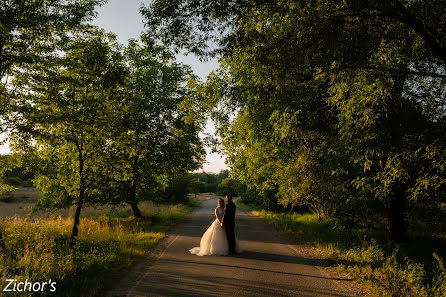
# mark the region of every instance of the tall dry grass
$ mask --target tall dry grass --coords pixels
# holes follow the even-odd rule
[[[79,238],[74,242],[70,238],[73,223],[72,214],[72,209],[53,211],[42,211],[26,216],[15,215],[0,219],[0,228],[3,234],[7,248],[7,252],[0,252],[0,283],[5,285],[5,279],[15,279],[19,282],[27,279],[34,282],[56,281],[56,292],[52,293],[47,289],[38,296],[91,296],[100,295],[109,276],[118,270],[131,264],[136,258],[145,254],[156,243],[165,236],[166,231],[184,217],[191,208],[190,206],[181,206],[159,205],[148,202],[141,205],[141,209],[147,220],[134,219],[129,209],[114,206],[94,207],[89,207],[84,210],[79,229]],[[33,296],[32,292],[18,293],[18,296]],[[15,296],[14,292],[6,292],[4,296]]]

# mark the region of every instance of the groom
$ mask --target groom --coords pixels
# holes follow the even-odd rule
[[[232,196],[233,195],[229,194],[225,196],[227,202],[223,219],[222,224],[223,225],[225,229],[228,242],[229,250],[229,254],[234,254],[235,252],[235,234],[234,230],[235,226],[235,217],[236,207],[234,203],[232,201]]]

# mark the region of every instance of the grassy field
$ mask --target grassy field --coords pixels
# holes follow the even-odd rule
[[[71,214],[71,209],[53,212],[39,212],[26,216],[15,215],[0,219],[0,227],[3,233],[7,248],[7,252],[0,252],[0,282],[5,286],[5,279],[15,279],[19,281],[45,282],[51,279],[56,285],[56,292],[50,292],[48,286],[43,293],[33,294],[40,296],[96,296],[101,294],[108,279],[111,275],[122,268],[127,266],[143,255],[164,236],[167,230],[183,218],[195,206],[199,204],[199,200],[192,200],[191,205],[156,205],[152,203],[142,203],[141,210],[147,219],[140,220],[133,217],[130,210],[111,206],[99,208],[87,208],[81,219],[78,240],[74,242],[69,239],[73,222]],[[31,292],[17,294],[17,296],[32,296]],[[16,296],[11,292],[6,292],[3,296]]]
[[[300,243],[310,247],[323,258],[332,261],[333,265],[350,274],[353,278],[362,282],[366,282],[372,286],[373,291],[381,296],[432,296],[437,297],[446,296],[446,271],[443,258],[446,252],[446,236],[444,232],[436,235],[435,239],[428,239],[419,238],[405,244],[397,245],[393,244],[387,240],[385,232],[381,231],[374,231],[364,228],[347,229],[341,226],[333,219],[319,221],[315,214],[283,213],[276,213],[259,209],[236,201],[238,206],[264,219],[273,224],[279,229],[292,235]]]

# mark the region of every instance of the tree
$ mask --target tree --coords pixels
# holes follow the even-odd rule
[[[143,217],[137,205],[142,200],[153,199],[155,195],[159,195],[168,187],[170,180],[197,168],[203,159],[203,151],[201,141],[198,135],[201,127],[196,121],[186,121],[187,111],[180,106],[186,97],[193,95],[187,81],[194,78],[189,67],[174,62],[170,53],[161,49],[157,50],[152,49],[133,40],[129,44],[125,52],[128,65],[130,70],[125,87],[121,110],[117,111],[119,120],[114,125],[114,136],[110,143],[113,148],[111,158],[115,166],[114,171],[118,172],[114,186],[116,199],[130,204],[135,217]]]
[[[173,204],[180,204],[184,203],[188,201],[188,197],[187,196],[192,175],[188,174],[184,174],[182,175],[178,175],[173,177],[169,180],[169,184],[167,188],[163,191],[161,197],[161,201]]]
[[[243,182],[261,192],[273,192],[283,205],[307,204],[316,212],[330,215],[343,214],[345,209],[354,211],[359,216],[382,212],[386,213],[391,240],[402,241],[406,236],[404,217],[408,207],[421,207],[428,204],[439,206],[445,189],[444,167],[445,137],[445,109],[446,45],[444,19],[446,8],[444,1],[357,1],[233,1],[224,4],[218,1],[190,1],[171,2],[155,1],[143,11],[149,28],[148,38],[163,38],[181,48],[206,56],[221,53],[223,66],[220,72],[210,77],[202,90],[208,99],[207,108],[226,106],[225,113],[237,112],[236,120],[228,124],[228,116],[217,116],[223,125],[220,133],[235,175]],[[212,50],[208,41],[217,41],[217,49]],[[222,24],[230,29],[215,34]]]
[[[10,191],[14,189],[13,187],[3,181],[5,180],[4,176],[6,172],[14,167],[14,160],[9,156],[0,155],[0,194],[3,194],[4,191]],[[0,250],[5,250],[6,246],[1,232],[0,233]]]
[[[14,149],[25,153],[30,160],[28,164],[36,175],[36,186],[44,193],[47,205],[60,207],[76,204],[72,237],[75,238],[78,234],[81,209],[85,201],[93,200],[97,192],[97,185],[101,185],[101,179],[108,178],[110,172],[106,172],[108,160],[104,156],[109,147],[112,114],[119,107],[120,89],[126,74],[123,57],[117,48],[114,37],[101,31],[94,30],[77,34],[66,44],[65,51],[56,63],[39,65],[15,77],[14,82],[18,89],[14,104],[15,112],[12,116],[12,126],[16,128]]]
[[[2,119],[5,113],[9,112],[10,95],[9,80],[24,68],[45,60],[50,60],[55,55],[58,48],[71,31],[83,27],[88,27],[86,21],[90,20],[95,14],[95,6],[103,4],[103,0],[77,0],[73,1],[57,0],[41,0],[35,1],[21,0],[19,1],[1,1],[0,6],[0,78],[3,82],[0,86],[0,133],[4,133],[6,129]],[[2,235],[0,231],[0,240]]]
[[[197,194],[204,192],[206,184],[198,179],[199,178],[193,178],[189,183],[188,187],[189,187],[190,192],[194,193],[196,199]]]

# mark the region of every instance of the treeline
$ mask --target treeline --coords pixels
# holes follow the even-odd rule
[[[44,207],[59,207],[76,206],[72,237],[78,236],[82,206],[92,204],[129,203],[136,217],[143,217],[137,205],[142,199],[180,203],[186,199],[189,171],[198,169],[203,159],[204,151],[198,134],[202,128],[202,122],[194,117],[195,97],[192,87],[196,79],[189,67],[175,62],[174,55],[167,47],[154,45],[142,35],[140,40],[131,40],[126,47],[117,43],[114,35],[89,24],[95,13],[94,8],[104,1],[46,1],[19,1],[0,4],[3,15],[1,22],[1,110],[2,132],[7,132],[13,154],[1,159],[1,174],[16,167],[21,167],[34,175],[33,183],[43,194],[37,205]],[[11,189],[3,178],[2,189]]]
[[[187,1],[170,2],[158,0],[142,11],[146,17],[148,35],[153,41],[165,37],[176,46],[205,57],[220,56],[221,67],[200,86],[204,110],[212,115],[219,125],[218,131],[235,179],[245,187],[245,197],[264,205],[309,208],[321,218],[336,217],[348,225],[364,224],[377,228],[387,227],[391,240],[400,242],[408,239],[408,223],[423,231],[438,230],[445,213],[440,209],[446,201],[446,29],[444,22],[446,7],[443,1],[376,1],[372,0],[324,1]]]
[[[229,170],[221,170],[218,174],[212,173],[208,173],[204,172],[200,173],[193,173],[189,188],[191,193],[216,193],[222,196],[228,194],[232,190],[225,186],[225,180],[228,180],[229,176]]]

